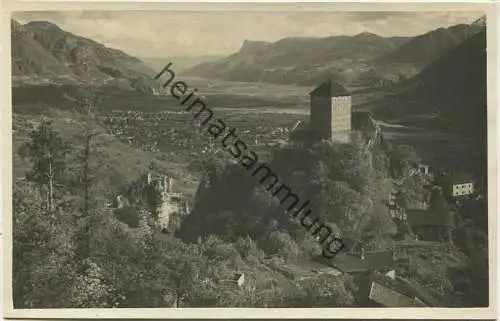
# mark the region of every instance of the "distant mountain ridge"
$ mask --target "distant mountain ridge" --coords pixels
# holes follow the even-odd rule
[[[219,59],[223,57],[218,55],[202,55],[200,56],[173,56],[151,57],[141,57],[144,62],[149,66],[153,68],[158,72],[164,68],[169,62],[172,62],[175,67],[175,71],[182,71],[186,69],[190,68],[202,63],[214,61]]]
[[[275,42],[266,42],[245,40],[238,52],[213,62],[203,63],[184,72],[183,74],[224,80],[264,82],[286,84],[313,85],[329,77],[338,82],[351,87],[364,87],[383,86],[401,81],[418,73],[428,64],[482,29],[481,25],[475,23],[470,25],[463,24],[434,30],[417,37],[384,37],[366,32],[351,36],[334,36],[323,38],[292,37],[279,40]]]
[[[353,36],[334,36],[323,38],[311,38],[299,37],[285,38],[273,43],[266,42],[245,40],[240,50],[236,53],[216,61],[199,65],[187,70],[185,74],[225,80],[248,81],[258,81],[276,83],[288,83],[313,84],[325,78],[332,70],[336,71],[335,80],[341,82],[350,78],[349,68],[363,69],[362,62],[379,55],[390,52],[409,39],[404,37],[384,38],[374,34],[364,33]]]
[[[115,86],[123,89],[136,90],[151,93],[157,91],[159,86],[153,79],[155,72],[140,60],[119,50],[107,47],[95,41],[66,32],[53,23],[42,21],[33,21],[23,25],[13,19],[11,23],[12,45],[12,70],[13,78],[22,82],[52,82],[70,84],[92,83],[96,86],[104,85]]]

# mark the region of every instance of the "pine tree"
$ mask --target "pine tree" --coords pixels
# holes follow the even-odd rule
[[[66,167],[65,158],[69,150],[68,146],[59,133],[52,128],[52,121],[43,118],[37,128],[32,131],[29,135],[30,139],[19,151],[20,155],[30,160],[33,164],[32,170],[27,175],[27,179],[36,183],[40,186],[42,190],[46,189],[46,207],[47,211],[51,216],[51,220],[53,220],[53,215],[57,182],[61,177]]]
[[[83,109],[82,111],[86,113],[86,118],[84,134],[84,147],[83,154],[81,159],[83,164],[82,177],[84,192],[84,215],[89,216],[90,205],[91,199],[91,190],[93,177],[92,176],[90,168],[90,164],[92,148],[92,140],[96,134],[94,131],[93,126],[95,103],[94,104],[95,97],[91,91],[89,97],[83,101]]]
[[[89,234],[94,224],[95,217],[95,199],[93,191],[93,185],[95,176],[93,173],[91,164],[94,156],[94,139],[97,134],[95,131],[94,117],[94,113],[97,97],[89,85],[87,96],[81,99],[78,112],[85,115],[85,126],[83,131],[82,140],[83,147],[78,159],[81,165],[80,180],[81,186],[83,190],[83,205],[81,219],[81,229],[78,234],[78,256],[83,261],[81,265],[82,269],[86,267],[85,263],[90,254],[89,244]]]

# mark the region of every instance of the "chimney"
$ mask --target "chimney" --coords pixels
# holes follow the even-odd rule
[[[361,257],[360,257],[363,261],[365,258],[365,251],[363,246],[361,249]]]

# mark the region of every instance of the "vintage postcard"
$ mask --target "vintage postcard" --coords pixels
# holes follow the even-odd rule
[[[493,138],[496,133],[497,24],[494,4],[338,3],[181,3],[8,2],[3,9],[5,107],[2,114],[4,215],[4,308],[8,318],[379,318],[488,319],[496,315],[496,150]]]

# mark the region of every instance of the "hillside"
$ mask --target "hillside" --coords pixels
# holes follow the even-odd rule
[[[419,74],[393,88],[392,92],[402,92],[387,96],[375,102],[370,103],[374,113],[383,119],[396,120],[415,120],[415,116],[428,116],[442,125],[447,122],[454,129],[460,128],[465,134],[477,131],[483,124],[486,112],[486,32],[482,31],[469,39],[459,46],[432,63]]]
[[[469,25],[465,24],[461,24],[447,28],[440,28],[414,38],[387,55],[377,58],[374,62],[383,63],[422,63],[426,64],[438,58],[451,49],[457,46],[467,39],[471,36],[481,31],[483,27],[473,24]]]
[[[408,78],[418,73],[429,63],[481,29],[479,25],[458,25],[448,28],[441,28],[416,37],[383,37],[367,32],[352,36],[335,36],[323,38],[285,38],[273,43],[245,40],[239,52],[214,62],[203,63],[185,71],[186,75],[198,76],[226,80],[263,82],[289,84],[312,85],[330,76],[336,81],[352,88],[375,87],[386,86]]]
[[[409,125],[423,127],[456,136],[461,144],[477,157],[470,158],[462,164],[470,164],[479,177],[486,178],[487,143],[486,139],[487,135],[486,56],[486,32],[483,30],[432,63],[417,76],[411,78],[392,89],[393,93],[375,101],[358,107],[372,110],[376,118]]]
[[[28,34],[18,22],[12,21],[11,27],[12,35],[12,71],[13,75],[21,75],[36,74],[42,76],[62,75],[73,76],[73,73],[70,68],[64,65],[48,52],[45,49],[41,44]]]
[[[102,165],[98,170],[99,184],[103,185],[106,191],[112,194],[118,187],[136,180],[139,176],[150,164],[154,160],[157,166],[177,180],[177,189],[186,194],[188,198],[192,197],[191,193],[196,187],[197,179],[188,173],[183,165],[175,163],[163,161],[159,154],[145,152],[129,146],[110,134],[99,124],[95,124],[94,130],[97,134],[94,142],[96,162]],[[66,111],[46,108],[44,112],[44,118],[53,122],[54,129],[58,131],[73,145],[67,162],[73,166],[78,166],[77,158],[83,147],[81,139],[85,126],[85,120],[84,116]],[[21,112],[13,113],[13,179],[18,180],[24,177],[31,165],[21,158],[17,152],[19,147],[29,139],[29,133],[40,121],[39,111],[26,109]]]
[[[13,84],[17,85],[26,83],[35,84],[51,82],[69,84],[87,83],[91,82],[95,85],[110,85],[125,89],[133,89],[145,92],[152,92],[160,87],[151,79],[156,74],[154,70],[147,66],[140,60],[116,49],[109,48],[95,41],[66,32],[53,23],[42,21],[33,21],[22,25],[12,19],[12,64]]]

